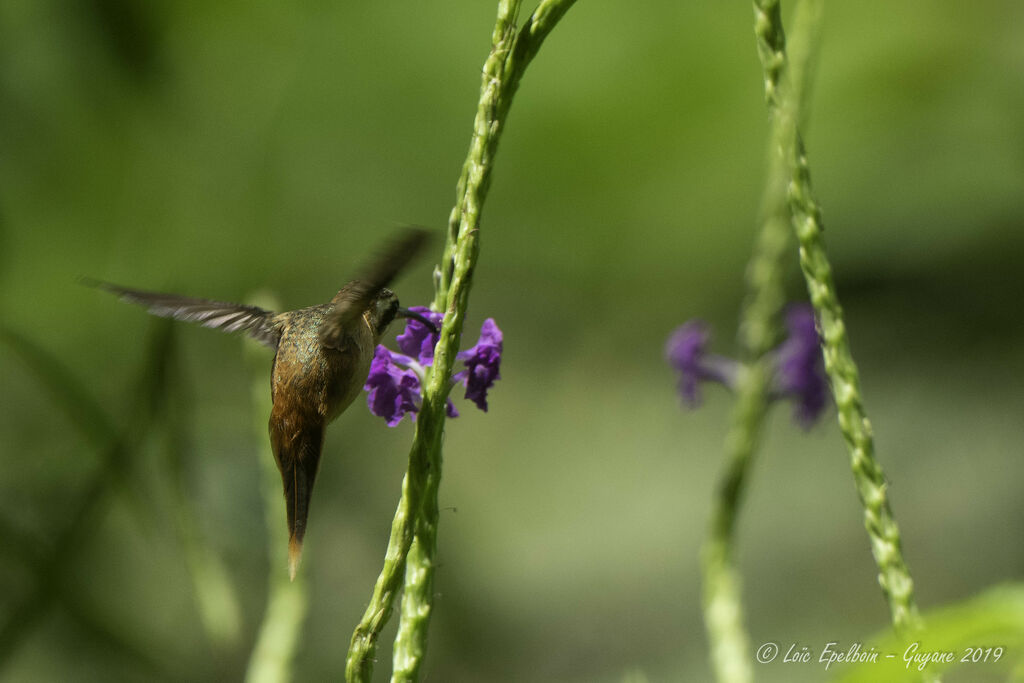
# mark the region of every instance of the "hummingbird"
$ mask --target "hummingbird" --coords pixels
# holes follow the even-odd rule
[[[290,578],[294,580],[301,555],[313,485],[318,472],[326,425],[339,416],[358,396],[367,379],[377,344],[395,317],[414,318],[436,331],[434,324],[421,315],[399,306],[398,298],[387,286],[413,259],[427,242],[427,231],[410,227],[391,240],[355,279],[345,284],[329,302],[280,314],[254,306],[131,289],[104,282],[87,280],[86,284],[111,292],[122,300],[144,306],[153,315],[197,323],[227,332],[242,331],[276,351],[271,372],[272,407],[269,420],[269,432],[273,453],[282,478],[289,535],[288,558]]]

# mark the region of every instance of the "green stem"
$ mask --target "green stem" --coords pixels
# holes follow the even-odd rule
[[[442,465],[441,445],[450,380],[467,311],[473,273],[479,253],[480,214],[489,187],[494,158],[512,99],[524,72],[546,36],[575,0],[544,0],[519,31],[515,31],[521,0],[500,0],[492,41],[492,48],[484,66],[480,98],[468,155],[458,182],[456,204],[451,214],[433,307],[445,313],[433,365],[423,388],[423,398],[407,469],[383,567],[367,609],[352,638],[346,664],[346,681],[369,681],[379,635],[389,616],[404,575],[405,593],[395,646],[393,680],[416,680],[423,659],[433,599],[432,590],[438,514],[437,497]]]
[[[811,301],[817,316],[822,336],[824,363],[836,405],[840,428],[848,447],[855,484],[864,512],[864,518],[879,576],[879,582],[889,607],[892,622],[897,633],[906,634],[920,627],[921,623],[914,597],[913,582],[902,554],[900,533],[889,504],[884,473],[874,454],[873,436],[861,395],[859,373],[851,352],[845,323],[824,244],[821,212],[812,192],[809,167],[804,146],[798,132],[799,120],[795,116],[786,121],[793,131],[786,136],[793,143],[782,148],[790,170],[789,202],[793,225],[799,244],[800,262]],[[755,0],[755,6],[762,12],[758,17],[758,25],[764,24],[767,33],[781,35],[783,30],[777,0]]]
[[[900,532],[889,504],[885,475],[874,454],[873,433],[862,402],[859,373],[851,352],[844,319],[824,245],[820,210],[812,195],[806,154],[801,149],[795,165],[791,196],[794,226],[800,246],[800,260],[808,291],[819,321],[823,342],[824,363],[836,405],[840,428],[848,447],[855,484],[864,512],[864,519],[879,574],[878,579],[890,609],[892,623],[897,631],[905,633],[921,626],[914,595],[913,582],[902,554]]]
[[[726,440],[726,469],[720,479],[712,510],[709,534],[702,551],[704,620],[709,640],[711,661],[717,680],[724,683],[746,683],[752,680],[749,652],[749,639],[743,621],[740,577],[735,565],[735,524],[747,478],[762,427],[767,406],[767,373],[762,362],[754,362],[737,388],[737,400],[732,417],[732,424]]]
[[[194,430],[193,399],[180,364],[173,323],[165,320],[159,324],[168,325],[167,342],[163,349],[169,390],[164,409],[166,425],[167,476],[163,477],[172,502],[175,525],[185,563],[193,583],[194,594],[200,620],[208,638],[218,649],[220,654],[226,654],[238,646],[241,636],[241,612],[236,588],[225,564],[203,534],[194,503],[190,496],[189,469],[195,455],[191,437]]]
[[[281,511],[281,478],[267,436],[267,419],[271,406],[267,369],[269,362],[265,349],[255,341],[246,338],[243,342],[252,371],[251,398],[255,420],[254,424],[259,444],[260,484],[268,542],[269,570],[265,610],[255,645],[250,655],[245,678],[246,683],[282,683],[292,680],[292,664],[301,639],[309,604],[307,584],[301,572],[292,582],[283,558],[288,556],[288,531],[285,516]],[[265,293],[252,303],[271,310],[279,310],[277,303]]]
[[[783,150],[789,149],[793,121],[799,120],[811,50],[798,51],[788,66],[781,21],[770,20],[756,8],[755,32],[763,71],[765,97],[771,119],[767,180],[762,199],[759,235],[746,272],[747,292],[740,320],[739,341],[746,368],[737,381],[737,398],[724,448],[726,464],[713,503],[708,536],[702,555],[704,613],[713,669],[719,682],[744,683],[753,680],[748,636],[743,621],[740,576],[735,566],[736,520],[767,413],[771,373],[770,351],[778,344],[778,317],[785,301],[783,260],[790,246],[789,228],[790,218],[787,193],[789,166]],[[811,22],[801,23],[801,38],[813,34]],[[766,10],[778,17],[778,4]],[[782,76],[788,69],[789,80],[783,88]]]
[[[478,110],[474,123],[469,153],[464,163],[456,189],[456,204],[450,214],[443,261],[446,266],[442,270],[434,301],[435,308],[446,307],[455,267],[457,245],[462,243],[461,233],[479,224],[479,212],[489,187],[492,162],[507,114],[522,77],[546,37],[576,0],[543,0],[516,35],[515,26],[521,0],[499,0],[497,19],[492,37],[492,50],[484,66]]]
[[[375,585],[371,600],[363,617],[353,633],[346,661],[346,681],[352,683],[371,680],[378,637],[390,615],[394,600],[400,587],[405,566],[405,560],[412,542],[414,520],[412,511],[418,506],[422,496],[422,484],[420,475],[414,473],[414,467],[418,465],[419,458],[415,444],[410,457],[410,466],[403,479],[401,496],[394,518],[383,567]],[[418,462],[413,462],[415,456]]]

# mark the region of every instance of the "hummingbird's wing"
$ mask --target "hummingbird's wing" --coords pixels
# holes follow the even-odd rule
[[[407,266],[426,244],[429,233],[421,228],[407,228],[386,244],[383,250],[363,270],[355,280],[346,284],[335,298],[333,307],[321,324],[319,332],[321,344],[328,348],[340,348],[344,331],[370,307],[384,288]]]
[[[204,326],[229,332],[243,331],[255,339],[272,348],[277,348],[281,333],[274,321],[275,313],[253,306],[130,289],[104,282],[91,280],[82,280],[86,284],[103,289],[116,295],[122,300],[144,306],[153,315],[198,323]]]

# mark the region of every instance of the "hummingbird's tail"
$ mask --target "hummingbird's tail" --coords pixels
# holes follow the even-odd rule
[[[270,422],[270,435],[276,461],[282,476],[289,534],[288,558],[290,579],[294,580],[301,555],[303,539],[305,534],[311,494],[318,469],[323,441],[324,429],[322,424],[305,424],[292,420],[281,420],[272,415]]]

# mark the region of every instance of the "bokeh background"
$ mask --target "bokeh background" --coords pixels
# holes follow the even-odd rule
[[[65,412],[10,343],[0,356],[0,681],[239,680],[263,613],[268,566],[257,457],[265,446],[249,394],[254,375],[268,372],[271,355],[247,362],[240,340],[184,324],[175,328],[164,378],[139,378],[165,328],[141,311],[76,283],[83,274],[133,286],[236,301],[269,290],[290,309],[326,301],[396,225],[445,225],[468,139],[495,10],[493,2],[386,3],[7,0],[0,4],[0,314],[4,325],[54,355],[132,444],[111,469],[95,439]],[[530,681],[709,680],[700,608],[698,558],[728,420],[729,396],[711,387],[699,412],[682,410],[662,350],[669,331],[690,317],[712,322],[718,351],[730,353],[763,179],[767,123],[748,3],[582,0],[569,12],[531,66],[514,103],[486,205],[465,347],[487,316],[506,332],[502,374],[485,415],[466,404],[446,432],[437,600],[425,677],[434,681]],[[1022,503],[1024,296],[1024,5],[1009,0],[960,3],[868,0],[827,6],[807,148],[869,410],[921,605],[927,610],[1020,577],[1024,564]],[[773,412],[741,520],[741,560],[752,640],[810,645],[862,640],[888,623],[834,412],[805,434],[781,404]],[[295,665],[296,680],[339,680],[344,651],[380,568],[413,430],[408,422],[390,430],[359,401],[329,429],[302,569],[313,601]],[[236,638],[211,639],[203,629],[182,537],[183,515],[224,569],[239,608]],[[429,301],[436,250],[395,285],[406,305]],[[813,681],[827,677],[819,666],[758,666],[759,681]],[[149,427],[137,433],[146,384],[160,387]],[[805,299],[794,253],[789,265],[791,298]],[[377,667],[383,681],[390,658],[388,634]]]

